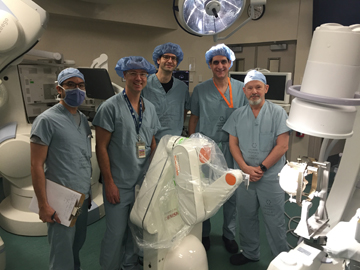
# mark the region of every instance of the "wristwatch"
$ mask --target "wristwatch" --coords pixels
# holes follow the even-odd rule
[[[262,163],[259,165],[261,170],[264,172],[268,171],[267,170],[267,169],[266,165],[265,167]]]

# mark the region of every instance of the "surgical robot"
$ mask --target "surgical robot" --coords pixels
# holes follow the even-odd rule
[[[287,125],[298,132],[323,138],[318,161],[307,161],[300,159],[295,162],[289,162],[279,174],[281,187],[290,195],[290,202],[297,202],[302,208],[301,219],[294,232],[301,237],[311,241],[303,241],[293,250],[279,254],[269,265],[269,270],[282,269],[291,270],[300,269],[304,270],[327,269],[334,269],[334,263],[346,270],[360,269],[360,158],[359,154],[360,130],[360,113],[355,106],[360,106],[360,25],[344,26],[332,23],[322,25],[315,30],[312,41],[303,81],[301,86],[290,86],[286,92],[296,97],[292,102]],[[328,185],[330,169],[330,164],[327,159],[331,150],[336,143],[338,139],[347,139],[344,150],[334,183],[328,197]],[[308,174],[312,174],[312,184],[309,194],[304,198],[304,177]],[[314,214],[309,218],[309,210],[312,206],[313,197],[319,197],[319,205]]]
[[[7,231],[15,234],[31,236],[47,235],[47,225],[41,221],[37,214],[31,212],[28,208],[34,193],[32,185],[30,162],[30,134],[32,120],[43,111],[55,104],[56,86],[55,82],[57,74],[64,68],[76,64],[71,60],[64,60],[60,53],[53,53],[34,50],[33,47],[37,44],[47,25],[48,17],[47,12],[31,0],[0,0],[0,132],[0,175],[3,179],[3,187],[6,197],[0,204],[0,226]],[[98,182],[100,173],[95,153],[95,140],[92,140],[92,177],[91,181],[92,197],[92,207],[89,212],[89,220],[95,221],[105,215],[103,204],[102,185]],[[44,58],[40,61],[26,60],[29,54]],[[104,62],[104,56],[100,56],[100,62]]]
[[[206,253],[201,241],[202,222],[214,215],[224,202],[231,196],[242,181],[248,182],[250,176],[243,174],[241,170],[228,169],[221,151],[215,142],[203,135],[196,133],[189,138],[167,135],[162,138],[155,152],[141,188],[138,192],[130,217],[132,223],[131,227],[133,235],[138,245],[144,249],[144,270],[156,269],[161,270],[167,269],[178,270],[193,269],[204,270],[208,269]]]

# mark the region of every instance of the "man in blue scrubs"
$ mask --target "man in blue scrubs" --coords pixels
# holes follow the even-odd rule
[[[286,125],[287,114],[283,108],[264,99],[269,87],[266,83],[266,77],[261,73],[252,69],[246,76],[243,90],[250,104],[236,110],[229,118],[223,128],[229,134],[229,141],[230,149],[235,161],[235,167],[250,175],[250,184],[248,190],[243,182],[237,190],[237,206],[240,228],[240,241],[243,252],[232,256],[229,261],[235,265],[241,265],[250,262],[258,261],[260,256],[258,209],[261,208],[264,218],[267,238],[274,257],[284,251],[288,251],[284,213],[284,193],[279,184],[278,174],[285,164],[285,153],[288,148],[289,135],[290,129]]]
[[[73,68],[67,68],[58,74],[58,84],[56,88],[60,97],[60,102],[39,115],[34,121],[30,135],[31,145],[31,171],[34,190],[38,200],[39,216],[43,222],[47,222],[48,230],[48,239],[50,246],[50,264],[49,269],[56,270],[73,269],[80,270],[79,252],[85,241],[86,235],[89,198],[91,187],[91,131],[86,118],[77,108],[85,100],[85,85],[83,73]],[[77,219],[75,226],[69,227],[60,224],[60,220],[56,212],[48,203],[46,192],[46,179],[50,180],[86,195],[80,214]]]
[[[166,43],[156,47],[153,53],[153,60],[158,69],[157,73],[149,76],[147,84],[143,90],[141,95],[154,104],[161,126],[161,128],[155,136],[156,142],[157,144],[164,135],[176,135],[180,136],[182,133],[184,120],[187,112],[190,108],[190,97],[187,84],[173,77],[173,72],[183,59],[183,53],[179,45],[172,43]]]
[[[124,91],[105,101],[98,110],[92,123],[95,127],[96,133],[96,153],[103,180],[104,203],[106,214],[106,229],[101,247],[100,262],[102,270],[124,269],[125,270],[142,269],[138,262],[137,252],[128,223],[131,209],[135,199],[135,186],[142,183],[148,166],[151,153],[156,147],[154,134],[160,129],[160,124],[153,104],[144,98],[140,97],[141,92],[146,85],[148,74],[152,74],[156,71],[155,67],[142,57],[136,56],[129,56],[119,60],[115,68],[118,75],[126,80],[126,85]]]
[[[206,61],[213,74],[212,78],[196,86],[191,97],[191,115],[189,123],[189,134],[191,135],[197,131],[213,139],[218,145],[224,155],[228,168],[233,168],[233,159],[230,152],[229,145],[229,135],[221,129],[234,110],[248,103],[242,89],[244,84],[237,80],[228,77],[228,73],[235,59],[235,56],[232,50],[224,44],[220,44],[210,48],[205,55]],[[238,251],[238,246],[235,240],[236,226],[236,196],[235,194],[223,205],[223,214],[224,218],[223,231],[223,241],[228,252],[235,253]],[[207,251],[210,247],[210,236],[211,227],[210,220],[203,221],[203,237],[202,242]]]

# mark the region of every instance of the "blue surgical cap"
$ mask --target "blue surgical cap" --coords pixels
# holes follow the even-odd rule
[[[166,53],[170,53],[175,55],[177,58],[177,64],[178,66],[183,59],[183,53],[180,46],[176,44],[170,42],[160,45],[158,45],[154,50],[152,58],[156,66],[159,67],[157,60],[158,59],[163,55]]]
[[[227,59],[231,60],[231,63],[230,68],[231,68],[235,59],[235,55],[233,51],[227,46],[224,44],[218,44],[218,45],[211,47],[205,54],[206,63],[207,63],[210,69],[210,62],[214,56],[221,55],[227,57]]]
[[[252,70],[248,72],[244,80],[244,84],[245,86],[248,82],[256,80],[259,81],[264,82],[262,83],[267,84],[266,78],[261,72],[254,70]]]
[[[156,68],[151,64],[144,58],[140,56],[127,56],[129,57],[124,57],[120,59],[117,63],[115,68],[116,72],[120,77],[124,78],[124,74],[123,72],[128,70],[139,69],[145,70],[148,74],[153,74],[156,72]]]
[[[78,77],[85,81],[84,76],[78,69],[74,68],[67,68],[63,70],[59,73],[57,80],[58,84],[60,85],[65,81],[70,78],[74,77]]]

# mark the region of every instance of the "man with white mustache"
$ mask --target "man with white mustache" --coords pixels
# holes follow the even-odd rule
[[[263,214],[268,242],[274,257],[284,251],[288,251],[286,236],[284,209],[285,194],[279,184],[278,174],[284,165],[286,160],[284,155],[288,148],[289,135],[290,129],[286,125],[287,114],[282,107],[265,100],[265,95],[268,91],[270,86],[266,84],[266,77],[261,73],[255,70],[251,70],[247,74],[244,81],[245,85],[243,90],[250,104],[236,110],[229,118],[222,130],[229,132],[229,140],[230,150],[235,161],[235,167],[250,175],[250,184],[248,189],[243,182],[236,191],[237,206],[240,229],[240,241],[243,252],[232,256],[229,261],[234,265],[241,265],[259,260],[260,253],[258,210],[260,206]]]
[[[191,135],[197,131],[213,139],[218,145],[224,155],[228,167],[232,169],[234,165],[229,146],[229,136],[222,128],[229,116],[238,108],[248,103],[242,90],[244,84],[237,80],[228,77],[228,73],[235,59],[235,56],[232,50],[224,44],[219,44],[212,47],[206,52],[205,57],[207,63],[213,74],[212,78],[196,86],[191,97],[191,116],[189,122],[189,134]],[[228,252],[237,254],[238,246],[235,240],[236,224],[236,199],[235,194],[223,205],[224,222],[222,239]],[[210,220],[205,220],[203,224],[202,242],[207,251],[210,247],[210,236],[211,227]]]

